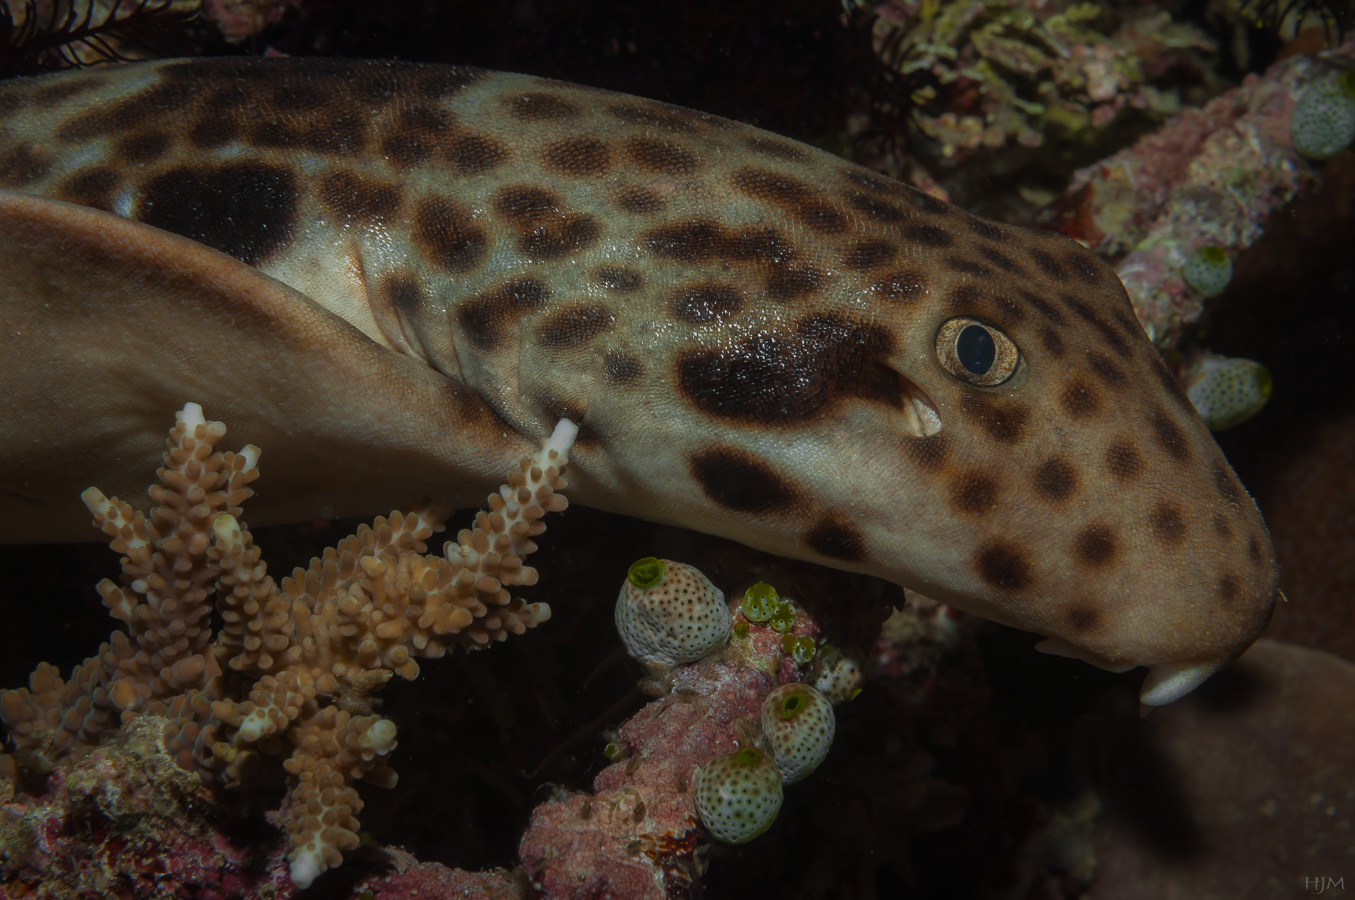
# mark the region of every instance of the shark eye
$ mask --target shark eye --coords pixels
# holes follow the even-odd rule
[[[1016,371],[1020,362],[1020,352],[1008,337],[997,328],[967,317],[957,317],[942,323],[936,338],[937,353],[942,366],[952,375],[967,383],[980,386],[996,386],[1008,380]]]

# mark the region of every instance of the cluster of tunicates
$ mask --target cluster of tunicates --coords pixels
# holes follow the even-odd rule
[[[745,843],[768,830],[782,805],[782,785],[798,782],[815,770],[828,754],[835,732],[834,704],[853,698],[860,691],[862,676],[858,665],[838,649],[817,643],[811,636],[794,634],[797,615],[795,604],[762,581],[748,588],[739,604],[740,619],[731,631],[744,638],[752,626],[769,628],[781,635],[780,651],[813,677],[814,684],[784,683],[766,696],[755,733],[740,749],[712,760],[696,773],[695,806],[702,822],[713,837],[725,843]],[[671,667],[695,661],[724,646],[729,639],[733,617],[721,591],[693,566],[647,556],[631,566],[614,611],[618,630],[629,655],[651,666]]]

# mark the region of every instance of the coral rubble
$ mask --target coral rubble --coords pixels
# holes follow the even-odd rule
[[[416,659],[438,658],[453,648],[478,649],[547,620],[550,608],[512,597],[508,587],[535,584],[537,572],[523,563],[543,529],[542,516],[565,508],[563,470],[577,429],[566,420],[489,501],[491,507],[439,555],[424,555],[428,538],[442,529],[446,513],[430,505],[376,520],[279,584],[273,580],[240,516],[258,473],[259,448],[248,446],[238,453],[217,451],[225,424],[206,421],[196,404],[187,404],[171,432],[149,516],[92,488],[82,496],[114,550],[123,555],[121,585],[106,580],[98,586],[105,605],[125,627],[64,680],[51,665],[40,665],[27,688],[0,693],[0,716],[10,731],[16,754],[6,761],[9,772],[45,772],[64,759],[81,759],[111,730],[145,712],[168,718],[166,741],[180,764],[216,788],[243,789],[261,781],[261,756],[286,755],[282,766],[291,777],[282,819],[289,836],[290,876],[302,888],[358,844],[356,779],[391,787],[397,776],[385,763],[395,746],[396,725],[376,714],[376,691],[394,676],[412,680],[420,673]],[[214,636],[210,626],[214,608],[224,623]]]

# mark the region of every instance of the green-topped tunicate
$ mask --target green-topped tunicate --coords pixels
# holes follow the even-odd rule
[[[1205,423],[1213,431],[1220,431],[1237,426],[1257,414],[1265,405],[1271,395],[1273,384],[1271,375],[1264,365],[1250,360],[1209,355],[1189,365],[1183,379],[1187,395]]]
[[[773,751],[773,757],[783,783],[793,783],[801,780],[818,767],[829,751],[835,732],[835,718],[830,701],[810,685],[789,682],[772,691],[764,702],[761,713],[763,731]]]
[[[814,660],[818,648],[814,639],[807,636],[794,636],[786,633],[781,640],[781,649],[784,654],[792,658],[795,663],[800,666],[806,666]]]
[[[1223,293],[1231,280],[1233,267],[1231,258],[1224,248],[1216,246],[1205,246],[1197,249],[1187,259],[1183,268],[1183,276],[1188,284],[1206,298],[1211,298]]]
[[[764,833],[774,822],[783,800],[781,773],[768,755],[753,747],[745,747],[735,752],[715,758],[697,773],[695,781],[695,805],[702,823],[717,840],[731,844],[744,843]]]
[[[698,659],[725,643],[729,636],[732,618],[722,592],[691,565],[647,557],[632,565],[617,601],[615,621],[623,643],[631,656],[645,663],[672,666]]]
[[[781,604],[778,593],[771,585],[759,581],[748,588],[741,603],[741,610],[744,616],[748,621],[758,624],[765,623],[775,614]]]
[[[1323,160],[1334,156],[1355,141],[1355,71],[1349,70],[1338,74],[1327,76],[1310,83],[1297,99],[1291,119],[1291,135],[1295,149],[1304,156],[1316,160]]]
[[[820,668],[813,682],[815,688],[831,702],[836,705],[852,699],[860,692],[864,683],[864,677],[860,667],[854,659],[833,647],[827,647],[821,654]]]

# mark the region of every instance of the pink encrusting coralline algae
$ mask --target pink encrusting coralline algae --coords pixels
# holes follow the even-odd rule
[[[1140,319],[1152,339],[1162,348],[1171,348],[1203,312],[1205,296],[1189,284],[1182,273],[1189,257],[1201,247],[1220,247],[1235,255],[1257,241],[1269,216],[1291,200],[1318,176],[1314,163],[1296,152],[1290,126],[1297,102],[1308,88],[1355,59],[1354,37],[1336,50],[1316,56],[1299,55],[1279,62],[1262,75],[1248,75],[1241,84],[1199,108],[1188,109],[1128,149],[1077,172],[1057,209],[1072,213],[1058,227],[1114,261]]]

